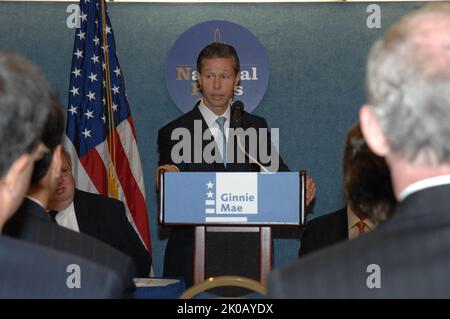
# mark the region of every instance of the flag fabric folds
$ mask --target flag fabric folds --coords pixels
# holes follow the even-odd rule
[[[133,120],[127,98],[122,70],[117,57],[113,31],[104,0],[80,0],[80,26],[76,29],[70,79],[66,134],[66,147],[71,156],[73,171],[77,187],[82,190],[120,199],[125,203],[128,218],[150,252],[151,247],[143,176]]]

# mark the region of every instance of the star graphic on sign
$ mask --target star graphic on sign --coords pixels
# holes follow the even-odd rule
[[[102,119],[105,124],[106,122],[106,118],[104,114],[103,115],[101,118]]]
[[[97,81],[97,74],[94,74],[91,72],[90,76],[87,77],[92,81],[90,82]]]
[[[105,70],[106,70],[106,65],[103,61],[102,63],[102,69]]]
[[[98,20],[95,20],[94,22],[97,26],[98,28]],[[97,10],[98,8],[98,3],[97,5]]]
[[[109,45],[106,45],[106,48],[105,46],[101,46],[102,50],[106,52],[110,52],[107,50],[109,49]]]
[[[206,194],[208,198],[209,200],[209,198],[213,198],[214,193],[213,193],[210,191],[207,193]]]
[[[72,104],[69,109],[67,110],[73,114],[71,115],[77,114],[77,107],[74,107]]]
[[[107,34],[110,34],[111,32],[111,27],[107,25],[106,24],[106,28],[105,29]]]
[[[87,14],[83,12],[80,12],[83,14],[80,15],[80,19],[83,21],[87,21]]]
[[[95,53],[94,54],[90,59],[93,60],[94,64],[97,63],[99,63],[99,56],[96,56]]]
[[[90,137],[92,136],[90,134],[91,130],[87,130],[87,129],[86,127],[83,133],[82,131],[82,136],[83,134],[85,138]]]
[[[78,59],[83,57],[83,51],[80,51],[77,47],[77,51],[73,54],[77,56],[77,60]]]
[[[118,66],[117,66],[115,70],[112,72],[116,73],[116,75],[118,78],[121,74],[121,72]]]
[[[89,89],[89,94],[85,95],[89,98],[89,101],[93,100],[91,99],[95,100],[95,92],[91,92]]]
[[[210,181],[206,184],[208,188],[209,189],[210,189],[215,185]]]
[[[77,69],[76,66],[72,72],[75,76],[75,78],[79,76],[81,76],[81,69]]]
[[[94,45],[99,45],[100,40],[99,39],[96,35],[93,39],[93,42],[96,44]]]
[[[116,112],[118,111],[118,105],[113,103],[112,105],[112,109]]]
[[[118,88],[115,84],[113,88],[110,89],[115,93],[113,94],[119,94],[119,86]]]
[[[87,110],[87,112],[83,114],[87,116],[87,119],[92,118],[93,118],[93,111]]]
[[[104,106],[106,103],[106,99],[104,98],[102,100]]]
[[[85,39],[85,32],[82,32],[80,29],[80,32],[75,36],[78,36],[80,40]]]
[[[72,96],[79,95],[79,91],[78,93],[79,88],[76,88],[74,85],[73,88],[70,90],[68,91],[70,92],[74,95]]]

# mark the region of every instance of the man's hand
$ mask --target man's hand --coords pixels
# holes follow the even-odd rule
[[[156,173],[156,183],[158,191],[159,189],[159,178],[160,172],[161,170],[165,170],[165,172],[179,172],[178,168],[176,166],[168,164],[166,164],[158,167]]]
[[[310,205],[314,198],[316,193],[316,188],[315,184],[310,176],[306,176],[306,205],[307,207]]]

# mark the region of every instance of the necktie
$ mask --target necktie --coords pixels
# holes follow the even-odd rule
[[[58,211],[52,211],[54,210],[48,212],[48,213],[50,217],[53,222],[57,223],[56,218],[56,214],[57,216]]]
[[[358,228],[359,234],[360,235],[365,233],[365,224],[363,220],[359,220],[357,224]]]
[[[220,134],[218,134],[218,140],[217,142],[222,151],[221,150],[221,154],[223,159],[224,166],[226,167],[227,161],[226,139],[224,127],[224,122],[225,124],[226,118],[224,117],[220,117],[216,119],[216,121],[219,126]]]

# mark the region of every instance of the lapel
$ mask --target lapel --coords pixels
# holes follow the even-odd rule
[[[74,205],[75,213],[77,220],[80,232],[84,233],[93,234],[98,234],[99,230],[98,229],[98,224],[95,218],[95,214],[90,210],[90,206],[88,202],[88,197],[81,191],[75,188]]]
[[[338,239],[342,239],[344,240],[349,239],[348,232],[348,222],[347,207],[345,207],[340,211],[339,215],[339,219],[338,224],[339,222],[339,227],[336,227],[336,231]]]
[[[232,172],[255,172],[259,171],[259,167],[255,168],[256,164],[252,164],[246,155],[244,155],[245,163],[238,163],[238,156],[239,152],[242,156],[242,152],[239,147],[237,140],[237,136],[234,136],[233,141],[233,146],[231,145],[231,138],[228,139],[228,147],[227,145],[228,150],[233,147],[234,153],[233,163],[228,164],[226,170]],[[241,120],[241,127],[244,131],[248,129],[251,125],[247,120],[247,118],[243,112]],[[242,145],[247,153],[249,152],[249,139],[241,140],[240,141]],[[230,129],[237,129],[234,123],[230,122]],[[255,127],[256,130],[259,129]]]

